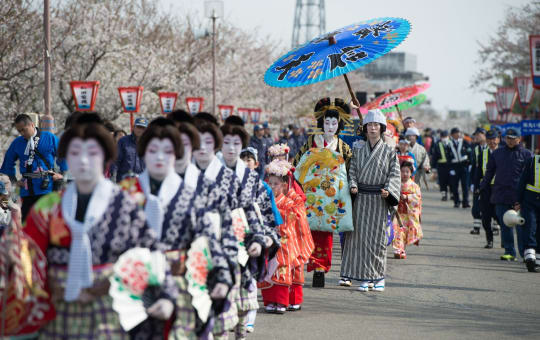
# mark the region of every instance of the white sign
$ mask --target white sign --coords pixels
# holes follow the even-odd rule
[[[515,78],[515,86],[517,90],[519,102],[522,107],[526,107],[530,103],[534,90],[532,85],[532,79],[529,77],[519,77]]]
[[[173,111],[175,102],[175,98],[173,97],[166,97],[164,96],[160,98],[164,114],[165,113],[169,113]]]
[[[125,111],[136,111],[137,95],[138,91],[136,90],[126,90],[121,92],[123,102],[125,107]]]
[[[496,98],[498,109],[499,111],[503,113],[507,113],[510,111],[514,97],[515,92],[514,88],[499,88],[497,89]]]
[[[93,86],[83,86],[85,85],[81,86],[74,87],[74,90],[78,107],[81,109],[90,109],[93,92]]]

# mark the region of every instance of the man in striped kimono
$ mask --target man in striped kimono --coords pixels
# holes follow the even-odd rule
[[[344,241],[341,271],[341,277],[360,281],[359,291],[367,291],[372,283],[374,291],[384,291],[385,283],[384,278],[386,266],[387,241],[386,228],[388,213],[392,206],[396,206],[399,202],[401,182],[399,165],[395,149],[387,145],[381,137],[386,129],[386,118],[379,109],[368,112],[364,120],[363,128],[368,138],[368,142],[362,147],[354,149],[349,171],[350,192],[357,195],[353,209],[353,222],[355,227],[353,231],[344,233]]]

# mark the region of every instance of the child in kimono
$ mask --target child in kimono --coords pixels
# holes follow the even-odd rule
[[[393,243],[395,259],[406,259],[405,246],[413,244],[418,245],[423,235],[420,223],[421,210],[422,208],[421,191],[419,185],[412,180],[412,175],[414,171],[414,166],[411,162],[405,161],[401,163],[401,193],[398,208],[398,213],[403,225],[402,227],[398,223],[394,223],[394,238]]]
[[[269,183],[275,196],[278,208],[284,221],[278,228],[281,239],[281,247],[269,265],[269,272],[264,282],[258,285],[261,289],[266,312],[271,313],[283,314],[286,310],[293,311],[300,311],[303,300],[302,286],[304,282],[304,264],[307,263],[314,248],[314,243],[309,228],[303,199],[289,185],[292,176],[290,163],[284,160],[274,160],[266,168]]]

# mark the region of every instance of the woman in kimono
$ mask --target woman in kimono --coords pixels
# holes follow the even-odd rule
[[[241,183],[234,171],[224,166],[216,155],[217,151],[221,149],[223,138],[221,131],[215,124],[203,119],[195,119],[195,125],[200,135],[200,148],[193,153],[195,164],[201,172],[202,176],[214,183],[214,188],[208,195],[208,207],[218,212],[217,217],[217,223],[221,225],[221,242],[223,249],[229,260],[229,269],[233,277],[234,285],[227,295],[223,312],[216,317],[213,332],[214,339],[227,339],[229,331],[235,328],[238,322],[238,311],[235,303],[240,286],[240,272],[238,266],[238,243],[233,227],[232,212],[240,206]]]
[[[158,118],[152,121],[141,137],[138,146],[138,154],[144,160],[146,168],[137,178],[129,180],[133,182],[128,187],[131,193],[144,208],[148,223],[158,236],[166,252],[173,276],[181,294],[177,300],[177,311],[171,334],[174,338],[191,339],[196,338],[195,329],[196,314],[191,302],[191,298],[187,290],[187,282],[185,276],[185,253],[199,236],[207,236],[211,253],[213,270],[210,274],[215,285],[210,288],[210,297],[214,299],[223,299],[232,284],[232,278],[229,271],[228,260],[223,252],[214,227],[209,216],[210,211],[205,209],[197,209],[191,203],[197,194],[193,185],[187,185],[188,180],[183,180],[175,171],[175,161],[183,157],[183,148],[181,134],[171,121],[165,118]],[[149,328],[149,332],[155,331]]]
[[[245,339],[247,334],[247,316],[250,311],[256,311],[259,307],[257,299],[257,291],[255,279],[260,269],[250,264],[257,261],[250,261],[259,257],[263,248],[269,248],[274,244],[274,240],[269,236],[265,235],[265,229],[275,228],[275,223],[270,200],[257,172],[249,169],[240,157],[243,148],[247,147],[249,136],[243,127],[230,124],[226,124],[221,127],[223,138],[222,154],[224,163],[229,169],[233,169],[241,182],[241,188],[240,205],[246,214],[250,236],[246,235],[245,246],[251,259],[245,263],[240,263],[241,273],[241,282],[240,291],[236,301],[239,319],[236,329],[236,339]],[[263,211],[259,202],[263,203]]]
[[[332,104],[330,98],[323,98],[315,105],[315,117],[317,121],[317,127],[322,130],[322,134],[316,134],[309,137],[307,142],[296,155],[293,163],[296,168],[295,176],[302,186],[307,198],[306,205],[310,227],[315,245],[315,249],[308,263],[307,272],[315,271],[313,277],[313,287],[324,287],[325,282],[324,277],[331,267],[333,240],[333,232],[341,231],[339,227],[341,217],[345,217],[350,214],[352,207],[350,195],[346,187],[342,198],[336,199],[335,194],[344,188],[347,181],[347,171],[352,154],[350,148],[338,135],[346,123],[352,124],[349,107],[341,98],[336,98]],[[312,166],[314,161],[328,165],[333,164],[328,170],[335,173],[334,166],[338,168],[337,174],[333,175],[334,181],[329,180],[304,182],[300,177],[302,167],[307,172],[307,167]],[[343,223],[345,231],[353,229],[349,218],[344,218]],[[321,201],[316,197],[323,197],[327,202],[323,205],[330,207],[327,209],[317,204]],[[342,211],[337,218],[337,211],[331,203],[337,204]],[[326,172],[323,168],[321,171]]]
[[[268,274],[264,281],[258,286],[262,288],[263,301],[267,312],[272,313],[283,314],[286,310],[293,311],[300,311],[303,300],[304,265],[308,260],[314,248],[314,243],[310,232],[303,200],[290,185],[290,180],[293,175],[291,171],[292,167],[290,163],[284,160],[273,160],[266,168],[269,183],[274,193],[278,207],[284,221],[278,228],[281,239],[281,247],[272,261],[275,271]]]
[[[155,248],[157,241],[155,231],[147,226],[143,212],[128,195],[103,176],[105,165],[115,158],[115,144],[110,133],[99,123],[75,124],[64,133],[59,144],[59,157],[66,159],[74,179],[63,192],[53,192],[40,199],[32,208],[23,231],[28,238],[28,243],[35,244],[46,257],[42,264],[47,270],[48,290],[34,289],[33,294],[41,293],[35,297],[46,301],[57,315],[40,330],[39,339],[129,339],[129,335],[120,326],[118,315],[112,308],[112,298],[108,295],[110,277],[113,265],[122,253],[133,247]],[[172,293],[156,301],[147,311],[151,316],[163,320],[168,319],[172,315],[174,296]],[[42,307],[48,304],[35,304]]]
[[[419,185],[412,180],[412,175],[414,172],[414,165],[408,161],[403,161],[400,166],[401,170],[401,190],[400,199],[397,212],[399,215],[403,225],[403,228],[398,223],[394,223],[394,238],[393,243],[395,259],[406,259],[405,246],[413,244],[418,245],[423,235],[420,223],[421,209],[422,202],[421,197],[421,191]]]
[[[355,226],[354,231],[345,233],[342,259],[341,276],[353,280],[361,281],[358,290],[367,291],[371,282],[374,286],[374,291],[383,291],[385,286],[384,278],[386,266],[387,238],[386,227],[389,209],[399,203],[401,180],[398,160],[396,154],[395,148],[388,146],[382,138],[386,125],[386,119],[380,110],[372,110],[365,116],[363,128],[368,140],[363,147],[355,149],[353,155],[349,171],[351,194],[358,194],[354,204],[353,217]]]

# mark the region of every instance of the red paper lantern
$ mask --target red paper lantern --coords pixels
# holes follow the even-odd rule
[[[119,87],[118,89],[122,105],[124,112],[129,113],[135,113],[139,112],[140,108],[140,103],[142,98],[143,86],[136,86],[132,87]]]
[[[218,110],[220,114],[222,121],[224,121],[230,116],[234,114],[234,106],[230,105],[218,105]]]
[[[237,110],[238,114],[243,120],[246,124],[249,120],[250,114],[250,109],[248,108],[238,108]]]
[[[524,110],[527,108],[530,103],[532,96],[534,91],[533,84],[531,77],[525,77],[518,77],[514,78],[514,83],[516,92],[518,96],[519,103]]]
[[[186,99],[187,109],[188,107],[188,112],[194,115],[202,111],[203,107],[204,98],[200,97],[187,97]]]
[[[88,111],[93,111],[95,104],[100,83],[99,81],[71,81],[70,85],[75,105],[76,110],[81,112]]]
[[[254,109],[249,109],[249,113],[250,119],[253,124],[256,124],[260,122],[261,121],[261,117],[262,111],[260,108],[256,108]]]
[[[170,113],[174,110],[176,103],[178,95],[178,93],[174,92],[158,92],[158,94],[160,102],[161,111],[163,115]]]
[[[486,102],[485,101],[487,118],[489,122],[493,122],[497,121],[498,112],[497,107],[497,105],[495,101],[490,101],[492,102]]]

